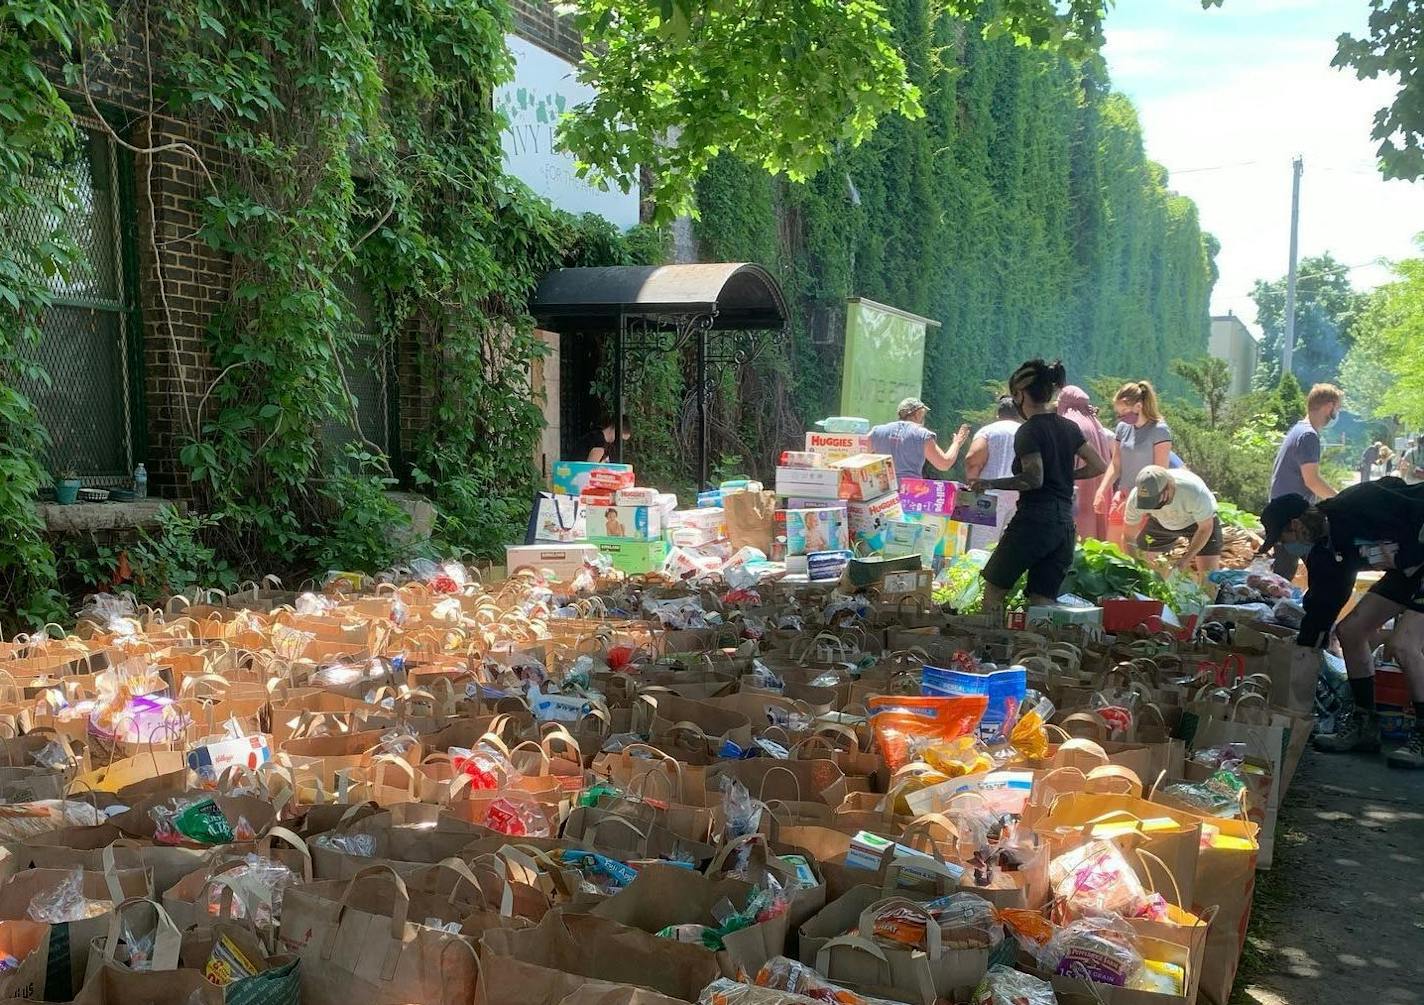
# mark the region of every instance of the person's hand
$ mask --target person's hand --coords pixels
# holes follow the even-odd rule
[[[1173,567],[1180,572],[1187,573],[1193,570],[1194,559],[1189,557],[1184,557],[1173,562]]]
[[[987,482],[983,479],[974,479],[969,481],[967,486],[969,491],[980,494],[990,490]]]
[[[1094,501],[1094,513],[1100,515],[1107,515],[1109,512],[1108,494],[1101,489],[1095,494]]]
[[[962,424],[956,432],[953,438],[954,443],[961,445],[968,439],[971,433],[971,427],[967,424]]]

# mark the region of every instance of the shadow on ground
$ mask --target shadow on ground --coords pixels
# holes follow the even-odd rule
[[[1255,909],[1232,1005],[1424,1005],[1424,800],[1424,773],[1387,769],[1382,756],[1323,755],[1309,751],[1294,780],[1277,831],[1275,866],[1258,876]]]

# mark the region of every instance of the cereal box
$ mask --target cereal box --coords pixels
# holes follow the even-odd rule
[[[866,500],[875,499],[897,492],[898,483],[892,458],[888,455],[864,453],[834,463],[833,468],[841,472],[840,495],[849,500]]]

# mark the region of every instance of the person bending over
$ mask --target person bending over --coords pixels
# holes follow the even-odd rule
[[[1053,411],[1055,394],[1066,385],[1066,373],[1061,362],[1050,363],[1037,359],[1022,364],[1009,379],[1009,391],[1024,422],[1015,433],[1012,475],[1003,478],[977,479],[969,484],[972,491],[1007,490],[1019,492],[1018,507],[982,573],[985,583],[984,610],[1002,614],[1007,595],[1026,572],[1029,605],[1054,604],[1073,559],[1076,541],[1074,509],[1074,482],[1102,475],[1107,463],[1085,438],[1076,424]]]
[[[1335,620],[1353,593],[1357,576],[1366,567],[1385,571],[1381,579],[1364,595],[1337,628],[1355,706],[1332,733],[1315,737],[1315,747],[1323,752],[1377,752],[1381,745],[1379,718],[1374,703],[1374,666],[1372,650],[1379,629],[1393,619],[1392,649],[1408,678],[1416,722],[1409,743],[1389,755],[1390,766],[1424,769],[1424,485],[1411,486],[1394,476],[1343,489],[1337,496],[1312,503],[1300,494],[1289,494],[1270,501],[1262,514],[1264,537],[1261,555],[1274,548],[1306,561],[1309,585],[1303,601],[1305,612],[1297,639],[1299,645],[1318,648],[1325,644]]]
[[[1199,579],[1220,566],[1220,557],[1223,547],[1223,534],[1216,499],[1199,476],[1184,468],[1168,469],[1150,464],[1139,472],[1136,484],[1128,496],[1125,511],[1128,525],[1142,523],[1136,539],[1136,549],[1155,557],[1163,555],[1185,538],[1187,542],[1187,551],[1175,564],[1182,572],[1194,568]]]

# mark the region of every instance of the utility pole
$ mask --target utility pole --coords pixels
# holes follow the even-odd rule
[[[1282,376],[1291,372],[1295,338],[1295,332],[1299,212],[1301,179],[1303,171],[1303,158],[1298,155],[1293,160],[1292,171],[1293,175],[1289,258],[1285,312],[1285,329],[1282,353]]]

